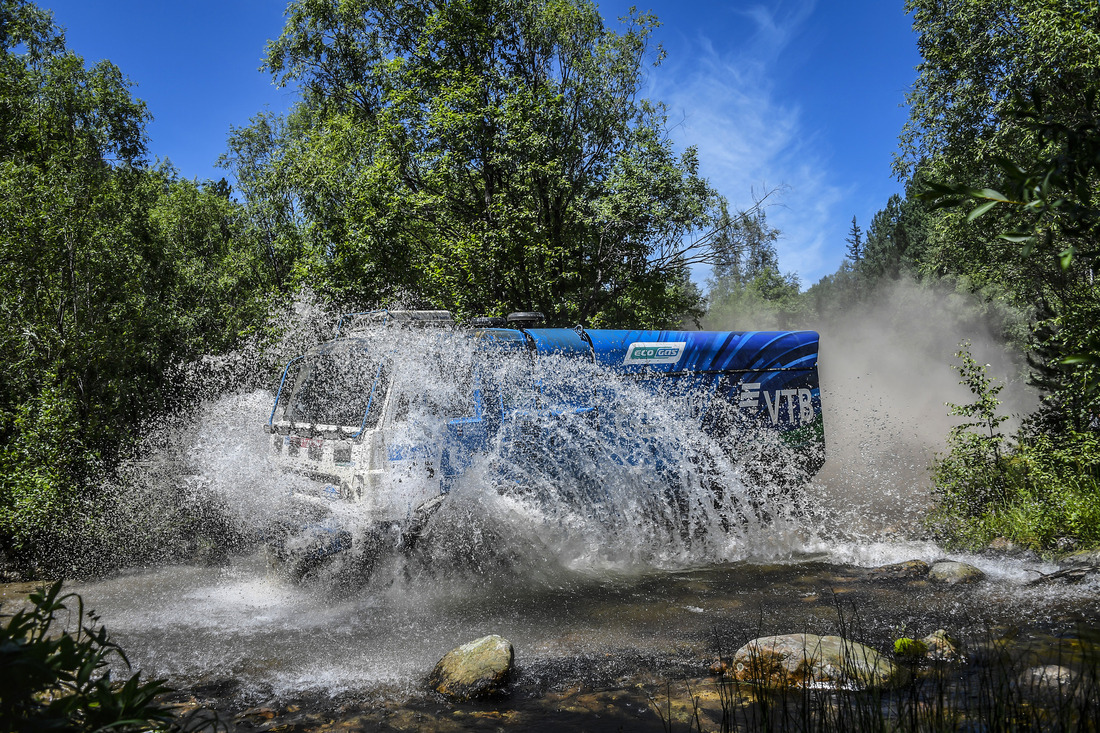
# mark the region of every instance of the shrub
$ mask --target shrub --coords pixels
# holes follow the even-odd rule
[[[982,546],[998,535],[1035,550],[1048,550],[1069,539],[1075,545],[1091,546],[1100,543],[1100,436],[1093,432],[1033,433],[1020,436],[1018,445],[1010,446],[998,427],[1007,418],[997,415],[997,395],[1002,387],[986,376],[986,367],[975,364],[965,341],[956,355],[962,359],[960,383],[967,385],[976,398],[970,405],[949,405],[952,414],[966,417],[970,420],[952,429],[948,439],[949,453],[937,457],[932,466],[935,504],[927,523],[948,543],[973,547]]]
[[[49,731],[137,731],[179,728],[170,709],[157,702],[157,696],[168,691],[161,680],[141,682],[139,672],[119,683],[112,679],[110,665],[112,658],[117,658],[129,669],[129,662],[120,647],[112,641],[94,613],[85,612],[82,599],[75,594],[60,595],[62,582],[58,581],[50,587],[30,595],[32,607],[8,617],[0,630],[0,730],[26,732]],[[75,599],[75,630],[57,632],[54,623],[60,614],[68,610],[66,603]]]

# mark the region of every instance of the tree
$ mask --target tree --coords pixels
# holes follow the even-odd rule
[[[1093,273],[1100,230],[1100,179],[1097,101],[1100,85],[1100,8],[1083,0],[946,0],[909,0],[924,61],[910,97],[911,111],[897,170],[915,174],[909,182],[933,208],[928,215],[928,245],[919,257],[925,274],[953,276],[1030,314],[1030,335],[1025,344],[1033,383],[1043,392],[1041,409],[1026,419],[1010,457],[998,454],[999,434],[952,434],[950,455],[937,462],[934,472],[938,507],[934,515],[955,537],[982,544],[995,536],[1012,537],[1034,547],[1049,547],[1060,537],[1096,538],[1090,529],[1100,511],[1096,499],[1096,444],[1091,425],[1098,406],[1100,294]],[[996,396],[983,379],[969,379],[973,392]]]
[[[847,252],[847,258],[851,261],[853,265],[858,266],[863,256],[863,233],[861,229],[858,225],[856,216],[853,216],[851,228],[848,236],[845,241],[848,243]]]
[[[0,547],[0,552],[19,563],[58,567],[91,544],[84,525],[100,472],[111,464],[145,418],[173,404],[172,367],[204,353],[229,347],[262,307],[262,286],[241,228],[240,210],[227,199],[227,186],[179,181],[169,168],[153,170],[147,165],[144,126],[150,117],[144,103],[132,97],[128,80],[107,60],[86,68],[82,58],[68,49],[50,14],[23,0],[0,0],[0,181]]]
[[[767,223],[765,211],[758,209],[743,214],[720,230],[722,234],[715,245],[720,255],[712,277],[708,282],[708,319],[720,327],[730,327],[731,323],[751,324],[752,328],[785,328],[792,316],[802,310],[799,281],[796,275],[780,273],[775,244],[781,233]]]
[[[859,272],[872,281],[876,281],[885,278],[896,280],[901,275],[906,254],[909,247],[909,238],[903,218],[903,200],[899,195],[895,194],[890,197],[885,208],[876,213],[868,230],[866,243],[863,248],[863,256],[858,266]]]
[[[934,223],[937,243],[930,260],[938,271],[965,274],[976,287],[996,287],[1020,306],[1037,310],[1030,348],[1035,381],[1047,394],[1044,424],[1056,430],[1080,425],[1096,395],[1093,375],[1100,353],[1092,325],[1100,318],[1100,296],[1093,270],[1100,230],[1100,168],[1097,163],[1100,115],[1096,101],[1100,88],[1100,11],[1095,4],[1076,0],[1057,3],[1028,0],[1005,3],[954,0],[948,3],[910,2],[926,59],[911,97],[912,111],[906,134],[906,163],[918,165],[928,184],[924,198],[939,204]]]
[[[256,242],[267,274],[265,280],[277,291],[288,292],[294,289],[296,281],[302,276],[295,270],[306,261],[302,230],[304,222],[295,192],[285,183],[291,174],[281,153],[299,133],[288,121],[265,111],[254,117],[250,125],[242,128],[231,127],[227,152],[219,158],[218,165],[232,171],[247,204],[245,210],[251,238]]]
[[[683,286],[686,268],[709,261],[719,197],[699,174],[695,150],[676,155],[667,134],[664,107],[639,97],[655,17],[631,13],[621,33],[606,28],[595,6],[586,0],[469,0],[436,3],[372,0],[297,0],[289,6],[283,35],[268,46],[265,66],[280,85],[298,85],[303,97],[285,123],[285,131],[261,157],[242,154],[255,138],[266,138],[263,119],[233,134],[228,157],[247,181],[279,182],[276,192],[257,197],[245,187],[249,210],[288,200],[279,210],[296,214],[307,268],[300,269],[302,279],[337,298],[377,303],[400,295],[456,311],[459,316],[497,314],[517,309],[540,309],[556,322],[635,323],[638,304],[645,302],[651,325],[673,325],[698,302],[698,294]]]
[[[902,136],[902,151],[895,163],[898,173],[918,173],[928,181],[984,187],[1004,179],[1006,161],[1029,161],[1050,148],[1041,128],[1021,112],[1021,98],[1042,99],[1044,122],[1062,123],[1079,118],[1100,83],[1100,34],[1096,33],[1100,18],[1096,3],[1080,0],[1051,3],[1044,0],[947,0],[908,0],[907,10],[912,13],[922,56],[918,79],[909,97],[910,117]],[[1025,304],[1048,298],[1062,299],[1064,280],[1055,257],[1030,258],[1026,249],[997,235],[1017,229],[1020,222],[1008,211],[999,208],[977,222],[968,222],[963,214],[949,210],[936,216],[936,246],[930,253],[928,267],[943,272],[966,273],[979,287],[989,284],[1005,285]]]

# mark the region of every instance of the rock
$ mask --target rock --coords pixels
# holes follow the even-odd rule
[[[455,648],[446,654],[434,668],[428,679],[429,684],[440,693],[458,701],[463,701],[494,696],[502,692],[504,685],[512,675],[514,660],[514,649],[509,641],[497,635],[489,635]]]
[[[936,661],[955,661],[962,658],[962,643],[947,633],[944,629],[939,629],[919,641],[926,647],[925,658]]]
[[[841,687],[855,687],[859,689],[887,688],[902,685],[907,681],[908,671],[871,648],[836,636],[819,636],[811,634],[791,634],[757,638],[739,649],[732,661],[732,672],[737,680],[763,682],[777,687],[798,686],[819,683],[828,683]]]
[[[989,545],[989,549],[994,551],[1012,555],[1023,553],[1024,548],[1004,537],[997,537],[992,540]]]
[[[1046,665],[1028,668],[1017,677],[1017,684],[1022,691],[1029,696],[1047,699],[1069,698],[1079,693],[1079,676],[1072,670],[1066,667],[1058,665]]]
[[[930,567],[927,563],[921,560],[911,560],[907,561],[875,567],[870,569],[869,573],[877,578],[894,579],[903,579],[920,578],[924,577],[928,574]]]
[[[1055,545],[1056,550],[1061,553],[1072,553],[1078,549],[1078,544],[1076,539],[1068,537],[1061,537],[1056,540]]]
[[[955,584],[975,582],[984,579],[985,573],[978,568],[966,563],[950,561],[940,561],[933,564],[929,572],[929,579],[953,585]]]
[[[1078,551],[1068,555],[1063,558],[1063,562],[1076,565],[1100,566],[1100,548],[1093,548],[1091,549]]]

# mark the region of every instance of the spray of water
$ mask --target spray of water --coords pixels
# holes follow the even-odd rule
[[[472,459],[413,546],[399,551],[400,531],[394,532],[368,578],[348,591],[346,567],[366,541],[301,584],[271,570],[260,549],[270,528],[285,520],[311,521],[289,497],[314,488],[310,478],[282,470],[263,427],[275,398],[269,370],[262,380],[242,365],[282,362],[318,343],[315,311],[306,308],[286,322],[289,337],[271,340],[278,357],[259,347],[234,357],[244,386],[220,388],[182,419],[149,429],[150,448],[120,488],[118,513],[145,530],[130,534],[155,560],[231,559],[224,565],[191,564],[134,576],[117,576],[82,589],[141,667],[182,680],[234,678],[261,691],[337,690],[396,684],[398,697],[416,693],[426,672],[447,649],[489,632],[510,637],[527,665],[572,658],[577,667],[625,653],[664,653],[692,638],[691,658],[703,658],[714,628],[759,622],[760,609],[782,607],[776,630],[804,629],[810,600],[836,584],[829,563],[861,565],[942,556],[942,549],[883,529],[915,516],[928,500],[926,463],[946,430],[942,400],[963,401],[947,364],[960,332],[944,334],[940,351],[907,344],[920,330],[870,320],[844,331],[824,327],[821,363],[828,462],[823,473],[804,484],[796,465],[763,435],[705,435],[699,415],[684,395],[654,392],[581,361],[552,357],[486,358],[466,333],[388,329],[365,334],[370,351],[390,358],[393,385],[414,385],[390,439],[397,444],[443,445],[449,436],[442,415],[464,415],[474,377],[513,386],[512,393],[544,408],[559,394],[598,394],[599,413],[559,414],[537,410],[518,427],[534,438],[517,443],[502,429]],[[967,599],[972,613],[1003,605],[1014,618],[1024,606],[1045,614],[1055,593],[1022,585],[1049,566],[964,556],[997,581],[967,593],[904,590],[876,605],[878,586],[861,601],[888,620],[935,614]],[[385,475],[379,489],[394,504],[414,505],[438,490],[438,479],[423,460]],[[377,528],[372,506],[342,501],[330,504],[325,518],[361,539]],[[1096,590],[1058,589],[1069,608]]]
[[[469,414],[474,379],[506,385],[516,408],[531,414],[494,434],[452,486],[450,494],[423,531],[423,540],[399,561],[374,568],[383,578],[496,572],[532,580],[567,572],[632,571],[825,552],[871,563],[939,552],[933,545],[899,546],[898,541],[921,539],[920,516],[930,502],[928,466],[952,424],[943,403],[969,400],[949,364],[960,339],[971,339],[978,359],[993,363],[992,374],[1009,378],[1008,411],[1025,413],[1033,399],[1013,376],[1019,372],[984,315],[969,300],[903,281],[880,291],[875,302],[815,326],[822,333],[821,376],[827,450],[825,468],[805,486],[795,465],[762,434],[706,435],[689,395],[653,390],[577,359],[487,354],[466,331],[381,328],[361,332],[368,353],[387,361],[391,381],[405,390],[403,420],[391,427],[394,444],[440,446],[448,442],[446,419]],[[149,427],[146,449],[113,491],[114,524],[143,527],[141,532],[115,532],[131,545],[118,555],[165,561],[216,559],[257,547],[276,522],[314,521],[317,517],[297,517],[288,495],[315,490],[308,478],[281,470],[261,429],[271,409],[273,376],[280,365],[331,336],[334,315],[306,296],[278,315],[255,343],[235,354],[189,367],[196,394],[193,408],[180,418]],[[373,506],[335,503],[327,512],[362,541],[386,507],[416,506],[438,493],[438,478],[427,474],[422,463],[411,462],[384,475]],[[598,412],[552,415],[546,408],[587,393]],[[375,536],[358,544],[363,552],[386,554],[401,538]],[[864,558],[867,546],[891,548]]]
[[[933,560],[945,552],[927,539],[921,520],[933,501],[930,467],[936,455],[946,450],[946,436],[959,419],[951,417],[945,403],[965,404],[974,400],[952,368],[960,342],[969,340],[976,360],[990,365],[990,375],[1004,383],[1002,412],[1014,418],[1005,426],[1009,433],[1020,417],[1035,408],[1036,396],[1026,384],[1025,370],[1019,355],[1006,345],[1004,334],[1022,314],[992,312],[977,297],[903,280],[881,285],[870,301],[816,325],[822,334],[821,366],[823,401],[831,436],[826,464],[809,489],[820,499],[828,552],[839,561],[871,565],[917,557]]]
[[[755,558],[787,557],[803,546],[812,505],[802,490],[799,463],[771,434],[745,426],[713,437],[704,433],[697,396],[641,384],[581,359],[493,352],[468,331],[381,327],[357,333],[361,346],[340,358],[383,361],[400,413],[387,426],[387,445],[427,447],[424,460],[395,463],[365,500],[304,506],[291,497],[318,493],[316,483],[281,466],[272,454],[271,437],[261,431],[275,394],[263,389],[221,390],[220,396],[203,401],[182,420],[150,431],[148,457],[132,465],[118,497],[122,516],[171,518],[135,540],[148,555],[152,544],[160,543],[159,559],[220,558],[260,545],[276,531],[319,522],[349,533],[354,547],[313,574],[325,582],[348,574],[348,565],[368,561],[377,583],[413,578],[495,573],[531,581],[556,578],[562,573],[638,572]],[[439,493],[440,452],[449,440],[447,420],[469,414],[476,384],[497,384],[517,417],[487,432],[484,446],[465,457],[470,463],[451,483],[445,500],[409,543],[406,527],[382,527],[379,518],[414,509]],[[301,344],[302,320],[317,317],[316,308],[300,307],[287,338],[272,341],[283,356],[289,343]],[[238,365],[246,355],[260,364],[271,357],[260,348],[231,359]],[[352,400],[355,394],[327,394],[328,401]],[[579,404],[596,408],[580,412],[558,408]]]

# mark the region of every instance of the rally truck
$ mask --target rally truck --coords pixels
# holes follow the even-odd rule
[[[730,332],[536,327],[540,314],[519,312],[504,319],[476,319],[472,325],[457,327],[448,312],[382,310],[345,316],[338,322],[336,337],[287,363],[265,429],[271,437],[272,457],[281,468],[308,478],[311,490],[294,490],[292,498],[304,511],[283,523],[268,541],[274,556],[296,576],[306,575],[329,557],[354,548],[361,557],[414,546],[427,523],[477,457],[492,451],[510,458],[504,482],[524,482],[522,457],[547,439],[547,428],[569,420],[597,439],[618,410],[615,385],[628,385],[656,405],[677,404],[683,417],[734,455],[765,438],[795,457],[781,468],[803,478],[812,475],[824,461],[824,437],[818,373],[818,334],[811,331]],[[551,385],[545,365],[585,364],[588,377]],[[440,355],[458,351],[467,357],[449,362]],[[615,460],[647,461],[646,455],[633,455]],[[496,365],[507,362],[512,365],[504,377]],[[421,429],[409,430],[413,419]]]

